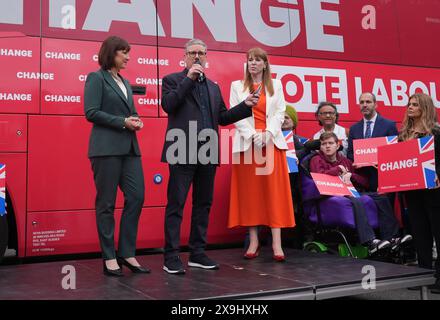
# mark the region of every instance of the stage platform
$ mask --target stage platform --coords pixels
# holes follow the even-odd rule
[[[177,300],[200,299],[292,299],[317,300],[361,294],[376,291],[428,285],[434,283],[433,271],[410,266],[406,266],[361,259],[346,258],[322,253],[312,253],[291,249],[285,249],[287,261],[283,263],[272,261],[272,250],[266,246],[255,260],[242,259],[243,249],[208,250],[208,256],[220,263],[220,270],[204,270],[188,267],[186,275],[169,275],[162,270],[163,258],[161,254],[144,255],[137,257],[140,263],[152,269],[152,274],[132,274],[127,268],[123,268],[124,278],[105,277],[102,273],[102,261],[98,259],[50,262],[0,266],[0,300],[30,299],[83,300]],[[362,280],[366,275],[366,267],[369,274],[374,270],[376,277],[376,290],[367,290],[362,287]],[[68,274],[62,273],[64,266],[72,266],[75,271],[75,283],[70,268]],[[65,284],[75,284],[75,289],[63,289],[63,278]],[[186,265],[188,253],[182,253],[181,257]],[[423,298],[427,298],[426,286],[422,291]]]

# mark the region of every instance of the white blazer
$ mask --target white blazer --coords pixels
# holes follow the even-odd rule
[[[271,140],[278,149],[288,149],[287,144],[282,134],[281,127],[284,120],[284,115],[286,107],[281,81],[276,79],[272,79],[274,90],[273,96],[270,96],[266,91],[266,131],[269,131],[272,135]],[[232,152],[235,153],[246,151],[252,143],[252,136],[256,133],[255,126],[254,117],[252,116],[234,123],[236,130],[233,139],[233,148]],[[238,80],[231,83],[230,98],[229,106],[235,106],[244,100],[250,94],[248,88],[243,92],[243,80]]]

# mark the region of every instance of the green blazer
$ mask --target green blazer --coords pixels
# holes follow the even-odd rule
[[[132,91],[128,81],[121,77],[127,90],[127,99],[109,72],[102,69],[91,73],[87,77],[84,92],[84,108],[86,119],[94,124],[91,133],[89,142],[88,157],[110,156],[129,155],[132,146],[136,156],[140,156],[140,150],[135,132],[124,128],[125,118],[131,116],[138,116],[137,112],[134,106]]]

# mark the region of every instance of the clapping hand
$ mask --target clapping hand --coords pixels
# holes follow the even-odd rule
[[[254,143],[257,147],[261,148],[267,145],[272,135],[269,131],[265,131],[263,132],[259,132],[254,134],[252,138]]]
[[[253,136],[252,135],[254,145],[259,148],[260,148],[264,147],[262,133],[260,132],[255,133]]]

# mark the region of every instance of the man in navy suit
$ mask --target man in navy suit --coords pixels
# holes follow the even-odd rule
[[[353,152],[353,139],[361,139],[398,135],[398,131],[395,122],[382,117],[377,113],[376,108],[377,106],[375,94],[369,92],[365,92],[360,95],[359,100],[360,110],[363,116],[363,119],[350,127],[348,141],[348,145],[347,156],[350,160],[354,161]],[[376,192],[378,187],[378,177],[377,168],[373,167],[366,167],[359,170],[369,178],[369,187],[367,191]]]
[[[180,230],[185,202],[191,185],[193,189],[191,228],[189,242],[190,256],[187,266],[205,269],[218,269],[219,265],[205,254],[206,238],[209,219],[209,213],[213,198],[214,180],[218,159],[214,156],[206,161],[200,157],[207,146],[213,144],[213,154],[219,150],[218,141],[218,126],[231,124],[242,119],[252,116],[252,108],[258,101],[259,95],[250,94],[243,102],[228,110],[225,105],[218,85],[205,77],[204,70],[207,60],[207,45],[199,39],[192,39],[185,44],[185,61],[186,67],[183,71],[165,76],[162,82],[162,107],[168,116],[167,132],[162,155],[162,161],[168,163],[170,172],[167,195],[168,199],[165,214],[165,233],[164,264],[163,269],[170,274],[184,274],[185,270],[179,256],[180,236]],[[183,147],[175,148],[179,144],[180,136],[184,137]],[[190,132],[197,132],[195,138]],[[205,138],[202,133],[210,133]]]

